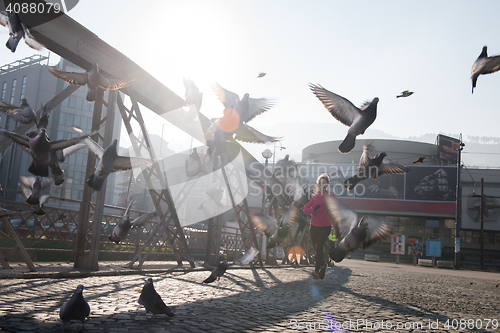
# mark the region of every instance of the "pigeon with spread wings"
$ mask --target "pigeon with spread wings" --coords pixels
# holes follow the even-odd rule
[[[489,74],[494,73],[500,70],[500,55],[493,56],[488,58],[487,51],[487,46],[484,46],[481,53],[474,63],[471,70],[472,90],[472,94],[476,85],[479,75]]]
[[[368,216],[359,218],[356,212],[355,212],[332,196],[324,196],[323,198],[326,211],[332,225],[336,237],[341,240],[336,248],[332,249],[329,254],[330,258],[336,262],[342,261],[347,254],[354,251],[360,247],[365,248],[378,242],[386,238],[391,234],[393,227],[392,223],[389,221]]]
[[[258,250],[253,247],[251,247],[242,257],[236,260],[230,264],[227,260],[220,262],[212,272],[210,276],[203,281],[203,283],[211,283],[215,281],[220,279],[229,267],[236,264],[244,264],[249,262],[253,260],[259,252]]]
[[[316,96],[323,104],[325,107],[332,115],[335,118],[345,125],[349,127],[348,133],[343,142],[339,145],[338,150],[342,153],[348,153],[354,148],[355,144],[356,136],[363,134],[370,125],[375,121],[377,114],[377,104],[379,100],[376,96],[370,103],[366,103],[360,108],[358,108],[345,98],[332,92],[331,92],[319,85],[310,84],[310,88]]]
[[[249,126],[247,123],[258,115],[267,111],[273,106],[273,102],[263,98],[258,99],[250,98],[247,92],[241,100],[237,94],[226,89],[217,84],[214,88],[216,94],[225,107],[223,116],[219,118],[214,119],[211,125],[205,131],[206,140],[214,153],[221,154],[226,152],[226,142],[233,138],[240,141],[251,143],[261,143],[274,142],[279,139],[266,135]]]
[[[294,225],[297,221],[299,213],[297,206],[292,204],[285,213],[282,218],[279,225],[275,217],[265,214],[258,214],[250,215],[249,218],[251,222],[257,230],[266,236],[270,240],[266,248],[270,249],[280,244],[285,240],[289,233],[290,227]]]
[[[23,124],[29,124],[36,121],[36,114],[32,109],[27,102],[27,100],[23,98],[20,106],[16,106],[0,101],[0,110],[6,113],[10,117],[19,122]]]
[[[88,186],[97,191],[101,189],[103,183],[107,176],[112,172],[129,170],[138,167],[143,167],[155,162],[156,161],[142,158],[125,156],[120,156],[117,152],[118,140],[114,139],[112,143],[108,147],[104,149],[94,141],[88,138],[83,141],[89,148],[89,149],[96,157],[99,161],[96,168],[95,172],[88,178],[86,182]],[[74,127],[74,130],[79,133],[83,132],[79,129]]]
[[[392,161],[388,158],[386,153],[382,152],[375,156],[374,155],[373,140],[364,145],[357,172],[354,176],[344,181],[344,187],[351,191],[358,183],[369,178],[377,179],[381,176],[390,174],[403,173],[407,171],[406,167],[398,163]]]
[[[82,135],[74,138],[51,141],[47,135],[45,128],[41,128],[38,134],[32,138],[2,129],[0,127],[0,132],[4,132],[4,135],[20,145],[32,156],[33,160],[28,170],[31,173],[36,176],[48,177],[49,173],[48,168],[54,161],[55,152],[68,148],[77,144],[82,140],[88,138],[90,135]]]
[[[64,72],[52,66],[48,66],[49,71],[58,78],[72,85],[81,86],[87,85],[88,89],[87,97],[86,98],[88,102],[94,102],[96,97],[96,92],[98,88],[113,90],[121,89],[128,86],[133,83],[135,79],[124,80],[101,74],[97,63],[93,63],[92,69],[84,73],[70,72]]]
[[[6,44],[6,46],[11,52],[15,52],[18,44],[23,37],[27,45],[33,49],[37,50],[41,50],[44,46],[36,40],[32,35],[27,27],[22,21],[17,13],[13,11],[9,13],[0,9],[0,25],[8,27],[9,31],[9,38]]]
[[[19,185],[21,186],[21,191],[23,196],[27,203],[33,206],[37,206],[34,211],[38,212],[37,215],[44,215],[43,206],[44,202],[51,196],[49,195],[43,195],[41,191],[47,188],[54,184],[54,179],[50,178],[29,177],[21,176]]]
[[[131,221],[130,218],[130,210],[133,200],[132,200],[126,210],[122,219],[118,223],[113,230],[111,235],[109,237],[110,240],[118,244],[125,239],[129,232],[131,228],[142,226],[148,219],[154,216],[156,212],[147,213],[140,216]]]

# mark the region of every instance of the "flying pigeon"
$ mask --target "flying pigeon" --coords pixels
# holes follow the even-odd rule
[[[264,214],[260,214],[250,215],[249,218],[251,222],[258,231],[265,235],[269,238],[269,242],[267,246],[268,249],[272,248],[278,245],[284,241],[288,235],[291,226],[293,226],[297,220],[299,212],[297,206],[292,204],[285,213],[279,225],[276,219],[272,216]]]
[[[128,86],[133,83],[136,79],[126,80],[119,79],[106,75],[100,73],[97,63],[93,63],[92,69],[84,73],[66,72],[60,70],[52,66],[48,66],[49,71],[58,78],[72,85],[81,86],[87,85],[88,89],[88,93],[86,98],[88,102],[95,102],[96,92],[98,88],[113,90],[121,89]]]
[[[154,287],[152,278],[148,278],[142,289],[141,295],[140,296],[138,302],[145,307],[146,311],[146,315],[150,312],[153,316],[156,314],[165,314],[171,317],[175,316],[171,310],[163,301],[160,296],[156,291]]]
[[[26,26],[21,20],[17,12],[8,13],[2,10],[0,12],[0,25],[8,27],[9,31],[9,38],[6,44],[6,46],[11,52],[15,52],[18,44],[23,37],[28,46],[36,50],[41,50],[44,46],[34,39],[29,30]]]
[[[413,92],[406,90],[402,92],[401,95],[396,96],[397,98],[404,97],[408,97],[412,95],[413,93]]]
[[[28,104],[26,99],[22,99],[21,104],[19,107],[8,104],[0,100],[0,110],[5,112],[9,116],[23,124],[29,124],[36,121],[36,114]]]
[[[208,216],[217,216],[225,206],[225,202],[227,202],[227,198],[225,189],[218,184],[212,183],[205,192],[201,194],[202,204],[197,209],[203,209]]]
[[[89,316],[90,312],[90,306],[84,298],[82,294],[84,288],[83,285],[78,285],[76,290],[70,300],[63,304],[60,310],[60,317],[63,322],[63,333],[66,324],[72,320],[78,320],[82,322],[82,330],[85,330],[84,325],[85,318]]]
[[[250,121],[256,116],[265,112],[269,110],[274,104],[273,102],[267,99],[263,98],[256,99],[254,98],[249,98],[249,94],[245,93],[242,99],[235,93],[223,88],[217,84],[214,86],[214,90],[217,96],[226,108],[230,108],[236,111],[238,117],[240,121],[245,123]]]
[[[414,166],[416,164],[422,164],[425,158],[426,157],[420,157],[415,161],[413,162]]]
[[[94,141],[88,138],[83,141],[89,148],[89,149],[96,157],[99,161],[95,171],[86,181],[87,185],[96,191],[100,190],[104,181],[108,175],[112,172],[130,170],[137,167],[145,166],[154,162],[155,161],[136,157],[120,156],[117,153],[118,140],[114,139],[112,143],[108,147],[104,149],[101,147]],[[75,132],[82,133],[80,129],[74,127]]]
[[[10,132],[0,128],[0,132],[3,132],[4,134],[15,142],[19,144],[32,156],[33,160],[28,170],[31,173],[36,176],[44,177],[48,177],[49,173],[48,169],[50,164],[53,163],[54,152],[60,150],[71,147],[84,139],[89,137],[89,135],[83,135],[74,138],[51,141],[50,140],[46,133],[46,129],[41,128],[39,133],[34,138],[30,138],[13,132]],[[90,135],[98,134],[96,132]]]
[[[187,105],[195,105],[197,113],[198,112],[199,112],[201,108],[203,94],[199,91],[198,87],[194,84],[194,82],[188,79],[183,79],[183,82],[185,86],[185,97]],[[193,121],[195,119],[187,119],[188,123]]]
[[[393,224],[389,221],[367,216],[360,219],[356,213],[331,195],[323,196],[323,199],[326,212],[332,224],[334,233],[337,238],[341,240],[337,247],[331,250],[329,254],[330,258],[336,262],[340,262],[348,253],[354,251],[361,246],[365,248],[378,242],[389,236],[393,230]]]
[[[377,104],[379,100],[376,96],[370,103],[366,103],[360,108],[355,107],[350,101],[334,93],[327,90],[319,85],[310,84],[310,88],[316,96],[324,105],[332,115],[334,117],[349,128],[347,136],[337,149],[342,153],[348,153],[354,148],[356,136],[363,134],[370,125],[375,121],[377,113]]]
[[[249,262],[253,260],[259,252],[252,246],[241,258],[236,260],[232,263],[230,263],[226,260],[218,264],[216,268],[212,271],[210,276],[203,281],[203,283],[210,283],[220,280],[220,278],[230,266],[237,264],[244,264]]]
[[[247,92],[240,101],[238,94],[225,89],[218,84],[213,88],[216,94],[225,107],[223,116],[214,120],[209,128],[205,132],[206,139],[213,152],[219,155],[226,152],[226,141],[230,140],[233,136],[237,140],[252,143],[265,143],[278,141],[278,138],[273,137],[263,134],[246,124],[256,116],[270,109],[273,105],[272,101],[262,98],[258,99],[250,98]]]
[[[136,218],[132,221],[130,221],[130,210],[133,200],[132,200],[126,210],[122,219],[118,223],[113,230],[111,235],[109,237],[110,240],[118,244],[125,239],[130,229],[134,227],[138,227],[144,224],[146,220],[156,214],[156,212],[148,213],[149,214],[144,214]]]
[[[47,195],[42,195],[42,190],[43,190],[51,186],[55,181],[51,178],[29,177],[21,176],[20,181],[21,191],[23,196],[27,203],[33,206],[38,206],[41,208],[43,207],[43,203],[51,196]]]
[[[369,178],[376,179],[384,175],[407,172],[407,169],[402,165],[392,161],[388,158],[386,153],[382,152],[375,156],[374,155],[372,142],[371,141],[364,145],[357,172],[354,176],[344,181],[344,187],[351,191],[358,183]]]
[[[34,121],[35,123],[37,128],[34,130],[27,133],[26,132],[26,136],[30,138],[34,138],[39,132],[40,129],[43,128],[47,129],[49,118],[52,112],[52,110],[48,104],[44,106],[42,105],[40,118],[37,122],[35,117]]]
[[[494,73],[500,70],[500,55],[488,57],[487,52],[487,46],[484,46],[481,53],[474,63],[471,70],[472,88],[472,94],[473,92],[479,75],[489,74]]]
[[[257,78],[261,78],[265,76],[267,74],[264,72],[260,72],[257,77]]]

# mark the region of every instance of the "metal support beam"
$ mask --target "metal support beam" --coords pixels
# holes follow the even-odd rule
[[[88,270],[99,270],[98,259],[101,232],[107,183],[107,177],[102,186],[101,190],[96,193],[96,201],[94,211],[94,219],[92,227],[92,236],[88,261]],[[108,99],[105,120],[105,127],[102,147],[106,147],[110,145],[112,141],[112,137],[114,121],[116,97],[117,91],[108,91]],[[102,94],[97,94],[95,103],[103,103]]]
[[[17,233],[8,218],[3,218],[2,221],[11,237],[15,243],[15,246],[9,255],[5,258],[0,252],[0,256],[2,256],[2,260],[0,260],[5,269],[5,265],[7,265],[9,269],[10,267],[7,262],[10,257],[15,251],[15,249],[18,250],[27,265],[28,269],[33,272],[36,272],[36,269],[31,259],[23,245]]]
[[[93,189],[88,186],[84,186],[83,195],[80,207],[77,229],[77,236],[75,244],[75,248],[74,267],[81,269],[89,269],[88,251],[86,253],[86,243],[88,243],[87,236],[92,197]],[[98,131],[101,125],[103,93],[104,93],[102,89],[98,89],[94,106],[92,122],[92,132]],[[95,155],[89,152],[86,167],[85,179],[88,179],[94,172],[96,159]],[[98,231],[97,237],[100,233],[101,221],[97,221],[97,216],[94,215],[93,236]],[[95,226],[96,220],[99,227]]]
[[[132,267],[135,261],[139,261],[139,268],[141,267],[160,237],[166,235],[169,243],[171,244],[174,255],[179,265],[182,265],[183,258],[187,260],[193,268],[194,266],[194,261],[191,256],[175,207],[168,185],[167,179],[163,175],[158,162],[153,164],[151,167],[143,171],[143,175],[157,213],[160,218],[160,222],[153,230],[153,234],[138,251],[133,259],[128,266]],[[132,109],[127,111],[120,97],[118,97],[118,106],[131,141],[134,151],[137,156],[142,156],[141,148],[145,148],[148,152],[151,159],[157,159],[151,146],[148,133],[144,123],[137,99],[133,90],[128,90],[132,103]],[[140,126],[142,134],[143,141],[139,141],[134,134],[130,123],[131,119],[135,119]],[[155,179],[161,188],[159,192],[155,188],[154,183]],[[142,251],[148,247],[147,253],[143,256]]]

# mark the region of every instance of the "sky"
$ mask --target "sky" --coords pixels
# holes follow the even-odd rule
[[[467,136],[498,136],[500,73],[480,76],[474,94],[471,93],[470,69],[486,44],[490,55],[500,54],[500,19],[500,1],[353,1],[314,0],[310,1],[278,0],[273,1],[185,0],[140,1],[122,0],[97,1],[84,0],[67,14],[127,56],[180,96],[184,97],[183,77],[193,80],[203,94],[202,113],[209,118],[222,116],[223,107],[211,88],[215,83],[242,96],[248,92],[251,97],[272,99],[276,103],[270,110],[251,121],[249,125],[269,135],[282,138],[276,145],[243,145],[261,161],[260,152],[267,148],[276,151],[276,160],[289,153],[296,160],[301,160],[301,149],[318,142],[343,139],[347,132],[347,127],[340,125],[330,132],[315,132],[315,124],[339,124],[308,88],[309,83],[319,84],[359,105],[375,97],[379,98],[377,119],[362,138],[368,138],[375,132],[402,139],[429,133],[455,134],[462,133],[467,148]],[[188,137],[157,116],[148,113],[148,131],[155,134],[163,134],[171,149],[178,151],[189,149],[191,142]],[[2,52],[2,64],[35,54],[22,42],[15,54]],[[395,98],[405,89],[415,93],[407,98]],[[260,72],[268,73],[262,78],[256,78]],[[0,35],[7,39],[6,28]],[[119,144],[128,146],[124,137]]]

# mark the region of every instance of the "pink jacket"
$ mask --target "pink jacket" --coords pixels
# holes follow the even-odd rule
[[[319,193],[314,197],[306,204],[304,206],[303,210],[305,214],[312,214],[310,224],[315,226],[322,227],[331,226],[331,223],[326,213],[323,203],[323,196]],[[321,207],[314,212],[314,208],[318,205]],[[333,195],[332,193],[327,195]]]

